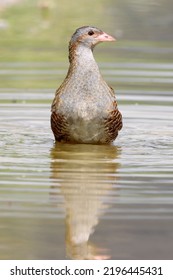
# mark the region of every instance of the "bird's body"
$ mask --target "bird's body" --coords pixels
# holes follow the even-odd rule
[[[99,37],[103,36],[102,41],[111,41],[112,37],[93,27],[82,27],[75,32],[70,42],[69,49],[69,56],[70,64],[68,73],[64,81],[56,93],[52,106],[51,125],[56,141],[101,144],[113,142],[122,126],[122,118],[121,114],[118,110],[114,92],[103,79],[101,75],[97,64],[93,56],[92,48],[100,41],[93,43],[93,35],[97,36],[95,40]],[[90,36],[89,33],[95,32]]]

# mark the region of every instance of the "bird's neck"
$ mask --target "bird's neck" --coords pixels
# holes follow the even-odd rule
[[[89,47],[82,44],[77,44],[79,45],[69,45],[69,58],[70,64],[69,71],[76,72],[77,72],[80,74],[81,74],[87,71],[88,73],[88,70],[91,74],[92,72],[99,75],[99,69],[97,64],[95,60],[93,55],[93,51]]]

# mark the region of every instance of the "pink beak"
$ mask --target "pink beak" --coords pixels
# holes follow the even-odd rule
[[[104,32],[103,33],[97,36],[97,38],[99,42],[111,41],[115,41],[117,40],[113,37]]]

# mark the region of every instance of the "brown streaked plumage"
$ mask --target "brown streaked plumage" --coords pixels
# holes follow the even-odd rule
[[[66,78],[56,92],[52,105],[51,126],[56,141],[65,142],[84,143],[103,144],[112,142],[117,136],[119,131],[122,127],[122,116],[118,109],[115,94],[112,88],[108,86],[101,76],[98,66],[93,56],[93,49],[98,43],[106,41],[116,41],[113,37],[94,27],[84,26],[85,27],[78,28],[73,35],[69,44],[69,56],[70,66]]]

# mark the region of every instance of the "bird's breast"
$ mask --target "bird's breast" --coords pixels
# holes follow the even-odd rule
[[[97,75],[89,72],[87,72],[82,78],[78,75],[74,78],[69,81],[62,90],[59,96],[59,102],[56,108],[57,112],[61,115],[65,116],[66,120],[68,124],[69,131],[68,131],[72,141],[87,143],[97,143],[101,139],[105,142],[105,120],[109,114],[109,112],[113,110],[113,105],[114,97],[110,94],[110,90],[106,83],[101,80]]]

